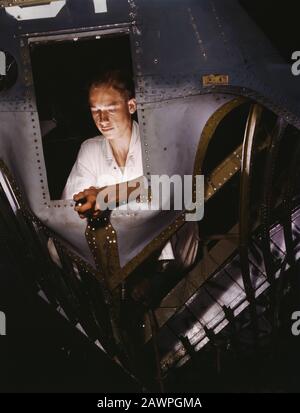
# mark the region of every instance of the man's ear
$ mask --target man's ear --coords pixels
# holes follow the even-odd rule
[[[130,114],[134,114],[136,112],[137,108],[136,99],[134,98],[130,99],[128,102],[128,106]]]

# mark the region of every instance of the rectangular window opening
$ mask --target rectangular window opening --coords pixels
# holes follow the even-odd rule
[[[30,52],[37,107],[39,117],[50,198],[52,200],[60,200],[61,196],[71,170],[76,160],[78,152],[83,141],[90,138],[101,135],[92,119],[88,101],[88,84],[97,74],[107,70],[118,70],[125,74],[129,79],[133,79],[133,72],[129,34],[128,29],[123,32],[87,36],[81,33],[78,37],[73,36],[67,39],[65,34],[60,40],[59,36],[55,36],[55,40],[46,37],[39,39],[30,39]]]

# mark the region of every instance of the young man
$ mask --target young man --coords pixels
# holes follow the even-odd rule
[[[102,136],[86,140],[82,145],[75,163],[66,184],[63,194],[63,199],[85,200],[85,202],[76,206],[75,209],[81,218],[85,218],[87,213],[97,215],[96,204],[97,195],[101,189],[130,181],[143,176],[143,169],[140,137],[138,124],[132,120],[132,116],[136,111],[136,101],[134,97],[133,89],[119,71],[112,71],[106,73],[91,83],[89,90],[89,102],[92,115],[95,124]],[[198,231],[196,223],[188,222],[172,239],[172,245],[170,240],[162,250],[158,260],[171,260],[177,263],[180,268],[184,269],[188,268],[194,263],[198,247]]]
[[[65,200],[73,198],[76,200],[83,196],[82,191],[86,190],[84,195],[88,198],[88,202],[81,208],[76,209],[80,214],[94,207],[94,195],[99,192],[94,187],[101,188],[107,186],[129,181],[143,175],[141,145],[138,124],[130,118],[136,111],[136,102],[129,83],[122,76],[118,70],[106,73],[90,84],[89,91],[89,103],[93,119],[97,128],[102,135],[85,141],[82,145],[75,164],[69,177],[62,196]]]

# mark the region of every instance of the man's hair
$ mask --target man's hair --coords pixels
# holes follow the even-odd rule
[[[91,80],[88,85],[88,92],[90,92],[91,88],[96,87],[106,86],[111,87],[120,92],[120,94],[124,97],[125,101],[134,98],[134,85],[132,79],[131,79],[119,70],[109,70],[95,76]]]

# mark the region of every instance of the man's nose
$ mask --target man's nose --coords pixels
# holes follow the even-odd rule
[[[107,111],[99,111],[99,119],[100,123],[107,122],[109,121],[109,115]]]

